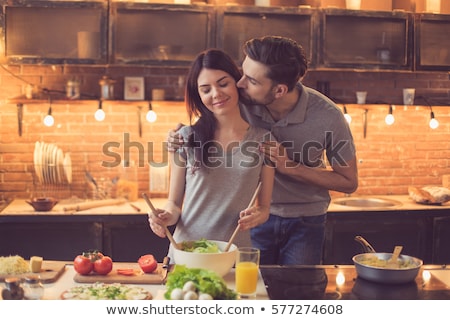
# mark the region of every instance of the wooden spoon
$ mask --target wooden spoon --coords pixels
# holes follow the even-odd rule
[[[240,228],[239,224],[238,224],[228,242],[226,248],[225,246],[224,252],[227,252],[230,248],[232,243]],[[259,182],[257,187],[249,204],[247,208],[247,209],[253,206],[254,203],[261,187],[261,182]]]
[[[399,268],[399,266],[397,262],[399,256],[403,248],[402,246],[395,246],[393,253],[390,259],[388,260],[387,265],[388,268],[395,268],[393,269]]]
[[[168,226],[164,225],[165,232],[167,237],[171,243],[176,249],[181,250],[181,245],[176,242],[172,235],[170,231],[167,227]],[[148,196],[144,193],[142,193],[142,195],[147,204],[150,208],[152,212],[156,217],[157,215],[157,211],[155,207],[153,205]]]

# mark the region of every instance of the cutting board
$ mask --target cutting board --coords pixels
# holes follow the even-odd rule
[[[30,273],[32,272],[20,274],[0,274],[0,281],[4,281],[5,278],[12,277],[16,277],[23,278],[29,275],[36,275],[40,276],[41,282],[44,283],[51,283],[56,281],[61,275],[65,271],[66,262],[61,261],[43,260],[41,272],[37,273]]]
[[[109,274],[105,275],[101,275],[93,273],[86,275],[81,275],[77,273],[74,277],[74,281],[80,283],[93,283],[97,282],[108,283],[137,284],[163,284],[165,280],[166,276],[166,272],[161,263],[159,263],[156,270],[152,273],[147,274],[142,272],[137,262],[136,263],[114,262],[113,269]],[[124,275],[117,273],[117,269],[126,269],[130,268],[135,271],[133,275]]]

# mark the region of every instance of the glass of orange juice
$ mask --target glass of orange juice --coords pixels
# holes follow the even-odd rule
[[[260,251],[259,249],[250,247],[242,247],[237,249],[237,253],[235,271],[235,279],[236,291],[240,299],[256,299],[256,293],[259,269]]]

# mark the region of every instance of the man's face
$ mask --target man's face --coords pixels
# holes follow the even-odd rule
[[[237,86],[240,90],[241,98],[247,103],[253,104],[270,105],[275,99],[275,87],[270,79],[266,77],[267,66],[251,59],[247,55],[242,65],[243,74],[242,78],[238,81]]]

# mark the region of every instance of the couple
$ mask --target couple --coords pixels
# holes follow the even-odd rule
[[[221,51],[212,49],[201,53],[194,62],[189,72],[186,87],[186,100],[192,125],[181,129],[176,135],[172,135],[171,144],[177,151],[171,154],[171,170],[169,198],[164,209],[159,209],[159,218],[149,217],[151,229],[161,237],[166,236],[161,226],[177,224],[174,236],[177,241],[203,238],[228,241],[238,222],[241,226],[238,239],[234,242],[239,246],[253,246],[261,249],[261,264],[297,265],[321,263],[327,209],[330,201],[329,190],[350,193],[357,189],[357,170],[355,149],[351,132],[341,112],[332,101],[320,93],[299,83],[307,70],[307,59],[301,46],[291,39],[273,36],[248,40],[244,46],[245,59],[242,66],[242,76],[231,58]],[[255,206],[242,211],[249,203],[258,181],[263,182]],[[174,143],[182,144],[179,148]]]

